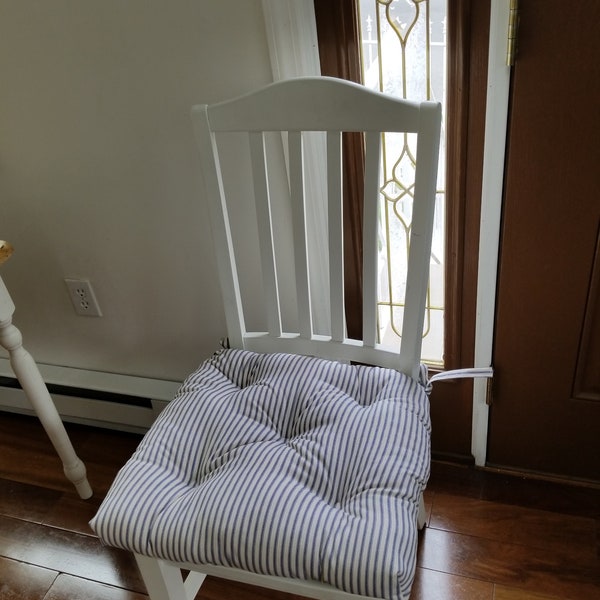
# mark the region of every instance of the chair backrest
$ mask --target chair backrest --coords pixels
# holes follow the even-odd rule
[[[378,365],[396,369],[414,377],[418,375],[428,279],[436,188],[441,112],[440,104],[431,102],[414,103],[394,98],[346,81],[323,77],[284,80],[233,100],[211,105],[193,106],[192,114],[208,201],[230,346],[262,352],[287,352]],[[377,298],[378,214],[382,136],[383,132],[404,132],[417,134],[416,170],[406,289],[400,351],[384,347],[377,341]],[[216,133],[243,132],[248,134],[258,229],[265,306],[269,331],[247,331],[229,219],[228,202],[223,184]],[[347,339],[345,326],[342,191],[342,132],[365,132],[365,161],[363,247],[363,340]],[[326,131],[327,162],[326,193],[327,202],[329,305],[331,335],[315,335],[312,317],[309,262],[303,159],[303,131]],[[280,287],[278,280],[277,251],[274,247],[272,209],[265,151],[265,132],[287,132],[288,176],[291,203],[294,266],[297,302],[297,331],[283,331]]]

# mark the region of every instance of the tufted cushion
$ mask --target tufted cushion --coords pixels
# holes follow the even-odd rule
[[[322,581],[349,592],[383,598],[408,598],[416,561],[418,503],[430,470],[428,399],[421,384],[395,371],[373,367],[352,366],[310,357],[281,354],[265,355],[229,349],[212,357],[187,379],[177,395],[144,438],[134,455],[121,471],[91,525],[106,544],[173,561],[225,565],[265,574]]]

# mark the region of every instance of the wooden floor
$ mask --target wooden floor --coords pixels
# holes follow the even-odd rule
[[[600,491],[526,479],[434,462],[427,494],[428,526],[420,537],[417,574],[411,600],[489,600],[600,599]],[[60,464],[36,419],[0,412],[0,600],[81,600],[139,600],[146,598],[144,585],[130,554],[101,546],[87,525],[117,470],[138,444],[139,436],[67,424],[76,449],[86,464],[95,496],[91,501],[80,501],[62,475]],[[208,579],[197,598],[253,600],[293,598],[289,595]]]

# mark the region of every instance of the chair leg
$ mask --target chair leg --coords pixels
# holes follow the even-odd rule
[[[421,530],[425,527],[427,520],[427,515],[424,502],[424,497],[422,492],[420,496],[419,507],[418,517],[417,519],[418,529]]]
[[[148,594],[151,600],[193,600],[201,586],[204,580],[205,576],[199,573],[190,573],[184,582],[181,570],[178,567],[171,565],[160,559],[134,554],[145,584],[147,588]]]
[[[31,356],[22,346],[22,337],[20,332],[11,322],[11,317],[0,322],[0,343],[9,353],[10,363],[22,388],[58,454],[63,464],[63,469],[66,476],[74,485],[80,497],[86,499],[92,497],[92,490],[88,481],[85,466],[76,454],[63,424],[36,364]]]

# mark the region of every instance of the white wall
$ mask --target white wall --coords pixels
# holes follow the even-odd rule
[[[224,329],[206,209],[189,118],[191,104],[216,101],[247,91],[272,79],[260,0],[0,0],[0,238],[11,241],[17,251],[1,270],[17,307],[15,321],[37,362],[111,372],[180,380],[216,347]],[[74,313],[63,281],[65,277],[90,278],[104,314],[103,318],[78,317]]]

